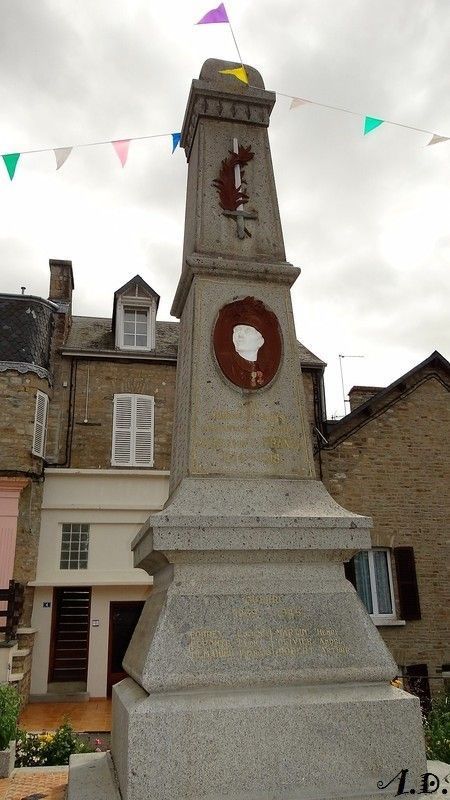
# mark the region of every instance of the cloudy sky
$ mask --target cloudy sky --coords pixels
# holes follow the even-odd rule
[[[354,384],[387,385],[437,349],[449,358],[450,222],[450,142],[426,148],[429,135],[386,124],[363,138],[361,118],[308,105],[290,112],[288,99],[279,97],[271,118],[270,137],[288,260],[303,269],[292,293],[298,338],[327,362],[328,416],[344,413],[338,354],[365,356],[342,360],[346,390]],[[164,4],[153,0],[16,0],[2,3],[0,35],[0,152],[7,153],[179,131],[190,85],[206,57],[237,59],[228,25],[198,26],[193,25],[217,0],[173,0]],[[184,152],[171,153],[169,137],[131,143],[127,166],[123,170],[111,145],[76,149],[58,172],[52,152],[22,156],[13,183],[0,162],[0,291],[48,295],[48,258],[72,259],[76,286],[74,312],[86,315],[110,316],[113,292],[138,271],[161,296],[160,319],[167,319],[181,266],[186,172]],[[267,88],[450,136],[450,15],[448,0],[225,0],[244,61],[260,69]]]

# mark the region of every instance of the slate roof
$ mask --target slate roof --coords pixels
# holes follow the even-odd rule
[[[112,330],[112,323],[110,318],[105,318],[74,316],[72,320],[72,327],[66,343],[62,349],[64,351],[116,352]],[[176,359],[178,339],[178,322],[162,322],[156,321],[156,347],[149,355],[160,358]],[[130,351],[133,356],[137,355],[136,351]]]
[[[66,343],[62,348],[63,352],[80,351],[96,353],[117,353],[114,342],[111,319],[106,318],[74,316],[72,320],[72,327]],[[156,349],[148,353],[149,358],[154,357],[159,358],[176,359],[178,343],[179,322],[156,321]],[[325,363],[298,341],[300,362],[303,367],[321,369],[325,367]],[[130,355],[136,357],[136,351],[131,351]]]

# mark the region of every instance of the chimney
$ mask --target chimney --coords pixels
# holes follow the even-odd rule
[[[72,300],[72,292],[74,288],[74,284],[72,266],[72,260],[49,259],[50,275],[49,300],[53,301],[59,304],[68,304],[70,311]]]
[[[353,411],[378,393],[384,387],[362,386],[353,386],[348,393],[350,404],[350,410]]]

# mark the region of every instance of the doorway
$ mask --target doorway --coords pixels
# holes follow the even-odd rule
[[[107,692],[107,697],[111,696],[113,685],[126,677],[127,673],[123,670],[122,663],[124,657],[133,633],[144,606],[144,601],[112,601],[110,605],[109,636],[108,661]]]
[[[49,666],[49,683],[86,683],[88,666],[91,587],[59,587],[54,589],[52,630]]]

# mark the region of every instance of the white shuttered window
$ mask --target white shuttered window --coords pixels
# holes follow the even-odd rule
[[[115,394],[114,399],[113,432],[112,451],[112,465],[122,466],[152,467],[154,459],[154,396],[127,394]]]
[[[38,390],[36,396],[35,416],[34,425],[34,431],[32,449],[33,454],[40,457],[44,457],[47,432],[48,402],[48,396],[44,393]]]

